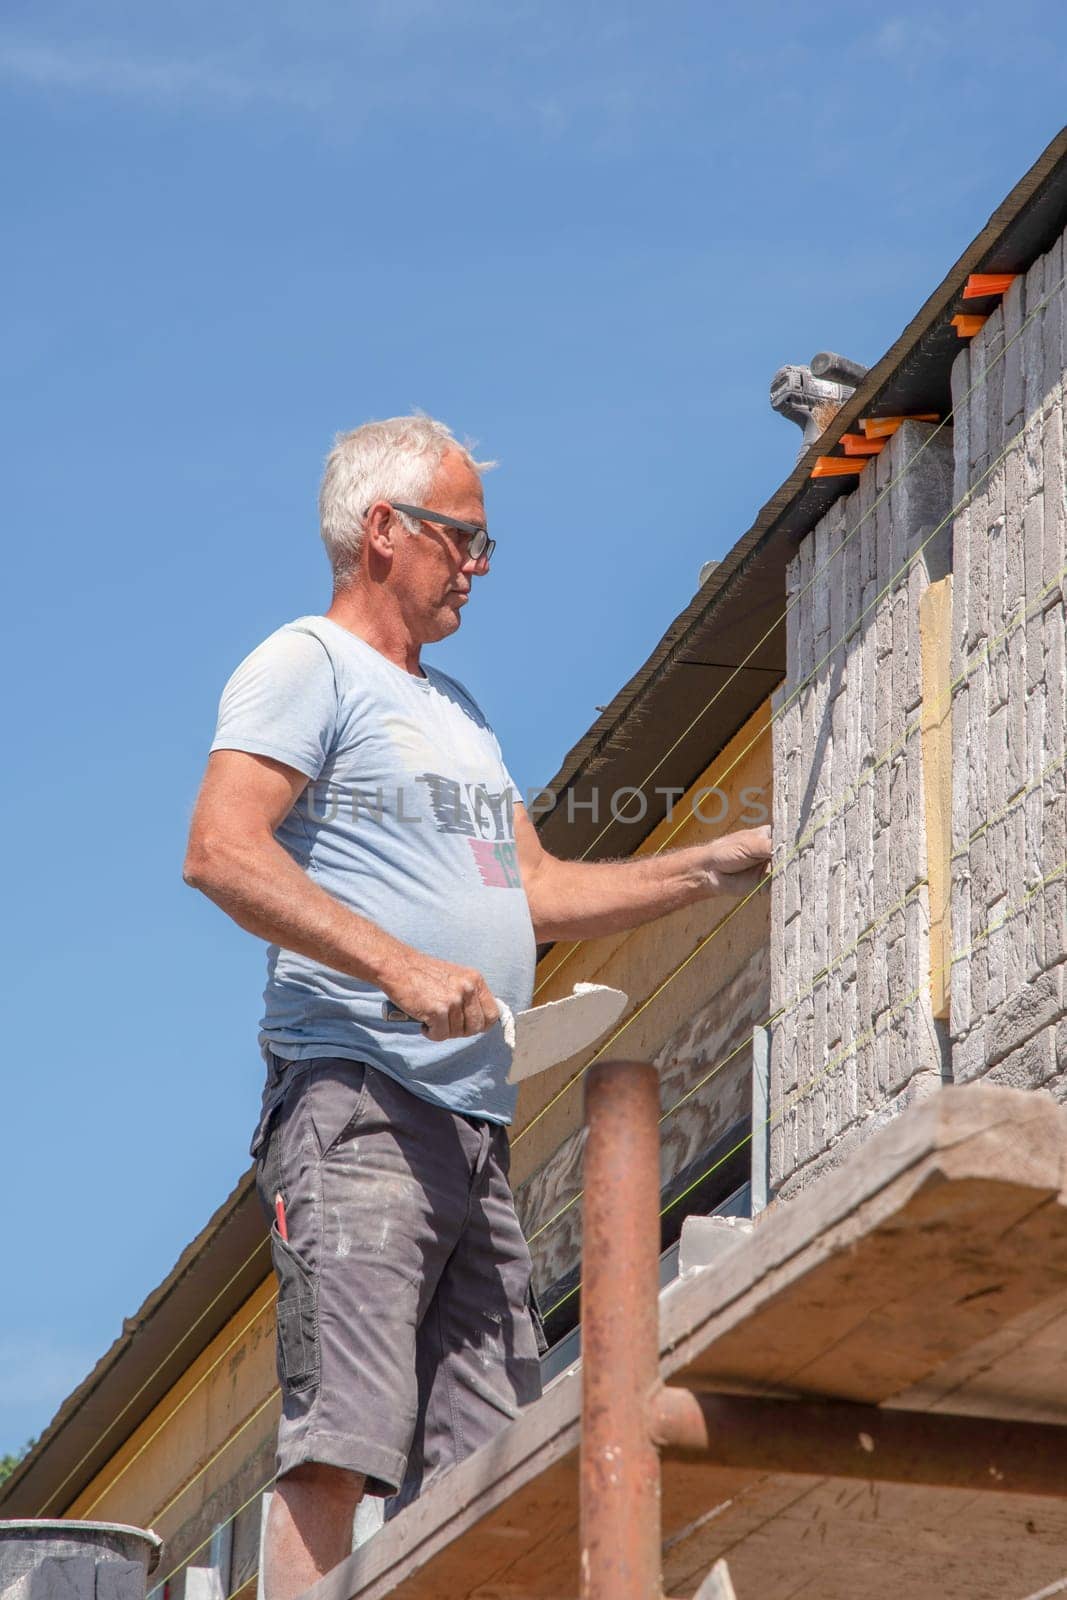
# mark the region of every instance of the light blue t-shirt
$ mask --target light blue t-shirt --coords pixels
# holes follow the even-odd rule
[[[344,905],[423,953],[481,971],[491,992],[517,1011],[530,1005],[536,955],[535,939],[514,845],[514,806],[521,798],[504,765],[498,742],[476,702],[458,682],[430,666],[420,678],[395,665],[364,641],[324,616],[308,616],[282,626],[245,659],[225,686],[212,750],[238,749],[273,758],[307,775],[309,784],[274,836],[308,875]],[[506,1123],[513,1115],[516,1091],[505,1082],[511,1058],[500,1024],[473,1038],[431,1042],[416,1023],[385,1022],[382,990],[296,953],[271,945],[260,1041],[263,1050],[291,1061],[327,1054],[370,1062],[422,1097],[451,1110]]]

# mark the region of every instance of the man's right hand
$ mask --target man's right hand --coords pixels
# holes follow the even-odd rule
[[[483,977],[477,970],[458,966],[411,950],[401,970],[382,981],[381,987],[389,999],[409,1016],[423,1024],[427,1037],[436,1041],[476,1035],[490,1029],[499,1019],[499,1009]]]

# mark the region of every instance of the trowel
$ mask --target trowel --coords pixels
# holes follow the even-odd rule
[[[601,984],[577,983],[569,996],[516,1013],[497,999],[504,1036],[513,1051],[508,1083],[517,1083],[573,1056],[596,1042],[621,1017],[629,998],[623,991]],[[414,1021],[407,1013],[387,1002],[383,1006],[383,1017],[389,1021]]]

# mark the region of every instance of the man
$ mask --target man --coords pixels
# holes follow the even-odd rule
[[[281,627],[241,664],[227,686],[190,836],[185,875],[244,928],[271,943],[261,1040],[269,1075],[254,1149],[278,1278],[278,1363],[284,1403],[264,1565],[268,1600],[291,1600],[348,1554],[354,1509],[364,1491],[410,1499],[424,1483],[490,1438],[540,1392],[538,1351],[528,1306],[530,1259],[507,1184],[507,1127],[515,1104],[497,999],[518,1011],[530,1005],[537,941],[584,938],[626,929],[716,893],[743,894],[761,878],[770,852],[767,828],[641,860],[592,865],[555,860],[542,849],[483,713],[461,684],[420,661],[422,647],[452,635],[491,557],[478,464],[443,425],[424,416],[371,423],[339,437],[327,463],[320,498],[321,529],[335,578],[330,610]],[[412,1020],[387,1021],[387,1002]]]

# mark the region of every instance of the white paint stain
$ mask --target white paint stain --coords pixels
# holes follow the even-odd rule
[[[331,1211],[336,1219],[337,1229],[337,1239],[335,1247],[335,1254],[338,1258],[345,1259],[350,1253],[353,1239],[345,1232],[341,1208],[337,1206],[331,1206]]]

